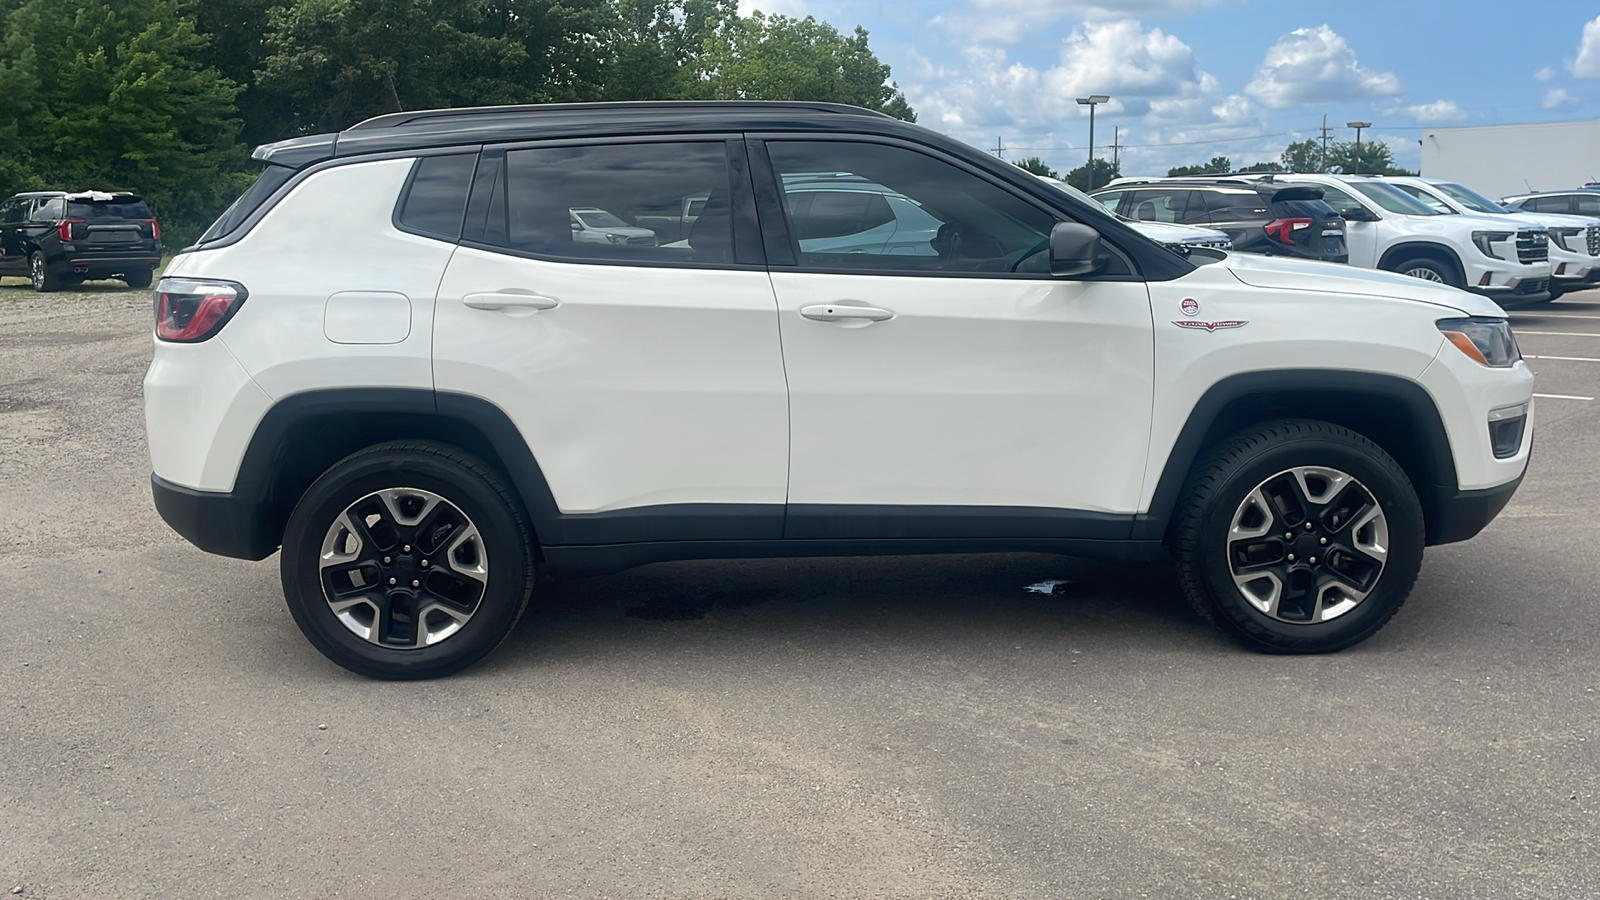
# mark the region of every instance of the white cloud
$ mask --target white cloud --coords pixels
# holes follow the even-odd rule
[[[1077,17],[1092,21],[1112,19],[1134,19],[1145,16],[1167,17],[1192,13],[1222,0],[967,0],[964,5],[950,13],[937,16],[929,23],[945,28],[961,41],[971,43],[1013,44],[1038,34],[1039,29],[1069,17]]]
[[[1402,107],[1398,110],[1424,124],[1441,124],[1459,122],[1467,118],[1466,114],[1454,101],[1442,99],[1431,103],[1410,105]]]
[[[1346,41],[1325,24],[1314,28],[1302,28],[1283,36],[1267,53],[1243,91],[1267,107],[1276,108],[1398,94],[1401,90],[1400,80],[1391,72],[1380,73],[1361,66]]]
[[[1534,77],[1541,82],[1549,82],[1554,76],[1556,71],[1551,67],[1547,66],[1534,73]]]
[[[1553,109],[1578,102],[1578,98],[1561,88],[1552,88],[1547,90],[1541,103],[1542,108]]]
[[[1580,78],[1600,78],[1600,17],[1584,24],[1576,58],[1567,62],[1566,67],[1573,76]]]
[[[1181,40],[1158,29],[1143,30],[1137,20],[1080,23],[1062,43],[1056,65],[1038,69],[1011,59],[1004,49],[990,45],[969,46],[954,57],[933,59],[911,50],[895,67],[896,78],[919,115],[920,123],[984,148],[992,148],[998,134],[1017,149],[1008,159],[1037,154],[1057,168],[1081,165],[1087,136],[1086,111],[1074,99],[1093,93],[1108,94],[1113,99],[1096,110],[1096,155],[1105,155],[1117,126],[1121,126],[1123,142],[1162,146],[1131,149],[1122,155],[1128,171],[1165,173],[1165,166],[1230,152],[1236,145],[1166,147],[1167,142],[1206,141],[1264,131],[1257,106],[1245,96],[1225,94],[1215,77],[1199,68],[1193,49]],[[1274,157],[1287,142],[1273,138],[1270,152],[1243,152],[1252,161]]]

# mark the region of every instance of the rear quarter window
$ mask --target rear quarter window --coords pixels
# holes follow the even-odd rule
[[[400,202],[397,221],[404,229],[453,241],[460,238],[470,188],[477,161],[477,153],[427,157],[418,160]]]

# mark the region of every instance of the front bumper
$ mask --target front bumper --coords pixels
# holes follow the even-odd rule
[[[1508,503],[1523,480],[1525,473],[1508,483],[1481,490],[1460,490],[1453,487],[1435,486],[1434,491],[1431,516],[1426,523],[1426,543],[1431,546],[1468,540],[1476,535],[1493,520]]]

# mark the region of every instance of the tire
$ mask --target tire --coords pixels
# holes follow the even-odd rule
[[[1407,260],[1396,266],[1393,270],[1398,273],[1460,288],[1464,287],[1464,279],[1455,266],[1431,257],[1420,257]],[[1419,274],[1425,272],[1430,274]]]
[[[30,280],[35,291],[41,293],[58,291],[62,285],[61,278],[50,271],[41,251],[35,250],[30,257]]]
[[[1419,572],[1425,539],[1423,512],[1410,480],[1393,458],[1370,440],[1341,426],[1314,420],[1284,420],[1251,427],[1224,440],[1192,471],[1170,536],[1183,591],[1196,612],[1253,651],[1284,654],[1333,652],[1363,641],[1385,625],[1407,598]]]
[[[130,288],[139,289],[151,287],[152,281],[152,270],[143,270],[139,271],[126,273],[122,278]]]
[[[280,563],[286,601],[293,618],[310,642],[333,662],[357,674],[388,680],[428,679],[452,674],[483,659],[507,637],[528,604],[535,576],[535,544],[521,507],[497,474],[478,459],[444,444],[401,440],[364,449],[340,461],[314,482],[294,509],[286,529]]]

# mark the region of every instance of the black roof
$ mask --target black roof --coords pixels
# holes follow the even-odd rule
[[[774,131],[862,131],[905,136],[914,132],[921,140],[935,134],[878,112],[842,104],[789,101],[648,101],[642,102],[549,104],[447,109],[391,113],[360,122],[341,132],[294,138],[258,147],[252,156],[260,161],[297,168],[335,157],[513,141],[655,133],[731,133],[749,130]]]

